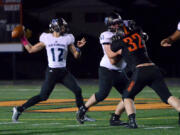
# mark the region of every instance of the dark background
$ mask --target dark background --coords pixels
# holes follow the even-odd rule
[[[169,48],[160,47],[160,41],[171,34],[176,30],[178,22],[180,21],[180,1],[178,0],[148,0],[147,4],[145,0],[141,0],[137,3],[133,0],[100,0],[121,9],[122,9],[121,16],[125,19],[132,19],[136,21],[138,25],[140,25],[149,36],[149,40],[147,43],[147,47],[150,58],[159,66],[165,77],[180,77],[180,65],[179,61],[180,55],[179,51],[180,47],[180,40],[173,44],[173,46]],[[87,44],[82,50],[82,57],[78,60],[73,59],[71,53],[68,57],[67,67],[76,77],[81,78],[98,78],[98,68],[99,64],[102,54],[101,46],[98,39],[100,37],[94,37],[89,35],[85,35],[75,35],[77,40],[84,36],[85,36],[87,40]],[[44,50],[35,54],[29,54],[25,51],[20,53],[15,53],[16,66],[14,79],[20,80],[21,79],[41,79],[44,77],[44,73],[47,66],[47,61],[45,49]],[[29,39],[32,44],[38,42],[39,37],[40,33],[44,30],[48,28],[48,24],[44,23],[37,18],[33,18],[29,13],[30,11],[41,8],[46,7],[56,2],[62,1],[66,2],[63,0],[22,0],[23,8],[23,23],[27,28],[31,29],[33,33],[31,38]],[[0,75],[0,80],[13,80],[13,72],[12,53],[0,53],[1,64]]]

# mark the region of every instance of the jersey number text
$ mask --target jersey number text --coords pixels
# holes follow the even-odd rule
[[[135,34],[131,35],[131,37],[127,37],[123,39],[124,42],[129,44],[130,45],[132,46],[128,47],[129,52],[131,52],[135,51],[139,48],[144,48],[144,45],[142,44],[142,40],[140,35],[137,33],[133,33]],[[138,41],[138,44],[134,42],[134,40]]]
[[[58,51],[55,51],[55,48],[51,48],[52,56],[53,61],[56,61],[55,57],[56,58],[55,56],[58,55],[58,62],[62,61],[64,59],[62,57],[64,49],[60,48],[57,48]],[[58,54],[55,53],[59,52],[58,53]]]

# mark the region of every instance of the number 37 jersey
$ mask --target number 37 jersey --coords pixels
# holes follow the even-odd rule
[[[59,37],[55,37],[50,33],[42,33],[39,39],[39,41],[44,43],[46,47],[47,54],[48,60],[48,66],[51,68],[61,68],[66,67],[66,60],[68,52],[68,46],[72,44],[74,44],[74,40],[75,40],[73,35],[71,34],[64,34],[64,35]]]

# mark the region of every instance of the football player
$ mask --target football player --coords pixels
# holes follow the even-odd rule
[[[100,38],[100,43],[102,47],[104,54],[104,55],[101,60],[99,70],[99,91],[92,95],[85,104],[86,105],[81,107],[77,113],[77,119],[82,125],[84,122],[83,117],[90,107],[104,100],[109,94],[113,86],[120,94],[122,94],[127,82],[128,82],[128,77],[124,70],[126,67],[126,62],[122,59],[121,59],[119,54],[121,53],[121,49],[120,52],[115,52],[115,53],[111,51],[110,46],[112,42],[112,38],[120,27],[124,25],[125,25],[121,17],[118,13],[112,13],[107,17],[105,19],[105,24],[108,28],[107,31],[101,33]],[[118,105],[116,111],[111,116],[110,121],[110,125],[113,126],[117,126],[126,125],[127,123],[121,121],[120,118],[121,114],[123,113],[125,108],[124,109],[123,101],[121,101]],[[120,59],[119,58],[117,62],[117,57],[119,57]]]
[[[180,23],[179,21],[177,28],[177,29],[173,34],[166,38],[162,40],[160,44],[162,45],[160,46],[166,47],[170,47],[172,44],[173,43],[177,40],[180,39]]]
[[[135,116],[136,114],[133,100],[138,93],[142,91],[145,86],[149,86],[150,87],[158,94],[162,101],[166,103],[167,104],[169,104],[179,112],[180,112],[180,100],[172,95],[169,90],[164,81],[164,79],[159,69],[151,60],[148,55],[144,39],[144,34],[141,29],[141,28],[135,26],[133,29],[126,29],[126,31],[122,29],[118,29],[122,31],[116,33],[116,35],[112,38],[114,40],[113,41],[111,45],[111,50],[116,53],[117,52],[122,51],[122,55],[123,59],[127,62],[127,65],[131,66],[132,74],[132,75],[126,89],[123,94],[124,104],[129,119],[128,126],[130,128],[137,128],[138,126],[136,122]]]
[[[76,100],[76,104],[78,108],[79,108],[84,105],[81,88],[79,86],[76,81],[76,80],[72,74],[66,69],[66,60],[68,52],[69,49],[75,58],[79,58],[81,53],[80,48],[84,46],[86,42],[85,38],[83,38],[79,41],[77,43],[77,47],[75,47],[74,43],[75,39],[73,35],[67,32],[68,28],[68,24],[67,23],[63,18],[58,18],[60,19],[54,19],[50,22],[49,27],[50,32],[48,33],[43,33],[40,35],[39,42],[32,46],[25,36],[21,36],[21,42],[25,49],[30,53],[35,53],[43,49],[44,48],[46,48],[47,55],[48,61],[48,67],[46,73],[45,80],[42,86],[41,90],[39,94],[29,99],[27,102],[20,106],[16,107],[13,108],[13,112],[12,119],[13,122],[17,122],[19,117],[22,113],[23,111],[39,102],[44,101],[48,99],[56,84],[56,83],[60,83],[62,84],[73,92],[75,96]]]

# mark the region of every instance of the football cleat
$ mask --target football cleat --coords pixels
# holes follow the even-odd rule
[[[139,127],[138,126],[135,119],[133,118],[129,118],[128,125],[125,127],[130,128],[134,129]]]
[[[81,106],[77,112],[76,113],[76,118],[79,123],[82,124],[84,123],[84,120],[85,114],[87,110],[85,107],[86,106]]]
[[[88,115],[84,115],[84,121],[95,122],[96,120],[92,118],[91,119]]]
[[[21,112],[17,110],[17,107],[13,107],[13,111],[12,120],[13,122],[17,122],[19,117],[21,114]]]
[[[126,126],[129,124],[125,122],[124,122],[119,119],[121,117],[119,115],[115,115],[114,113],[110,115],[112,116],[111,117],[109,121],[111,127],[112,126]]]

